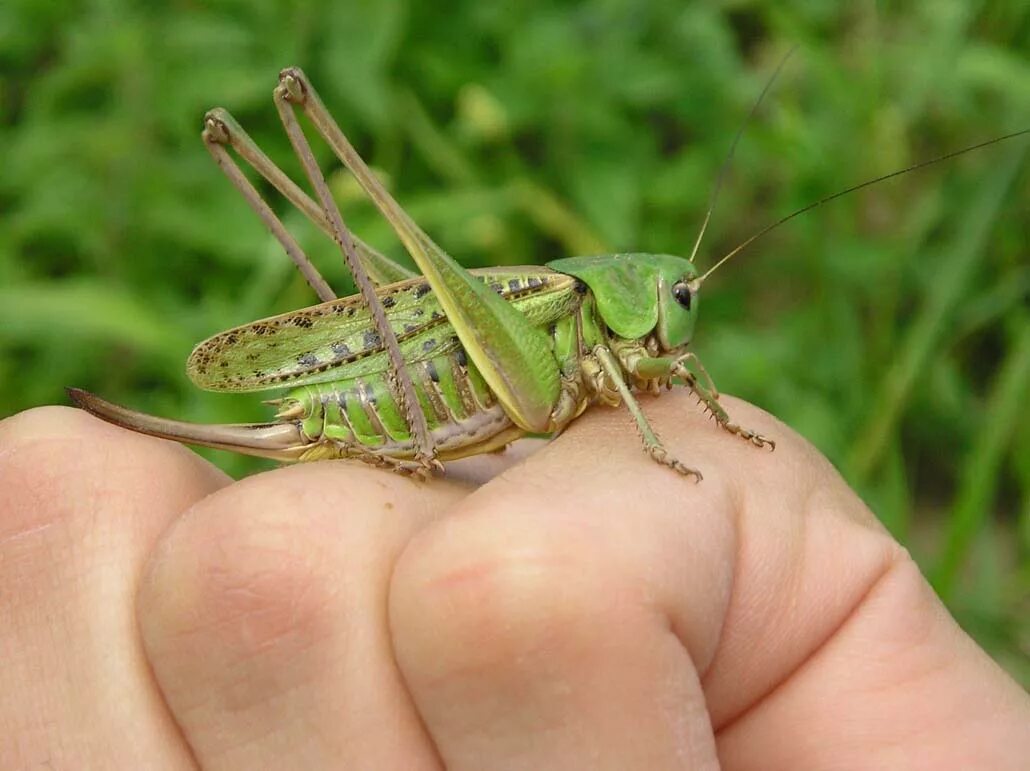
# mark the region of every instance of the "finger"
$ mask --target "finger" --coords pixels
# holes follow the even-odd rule
[[[712,724],[718,732],[775,690],[836,632],[861,601],[904,552],[821,454],[787,427],[756,408],[732,398],[723,399],[736,419],[778,442],[775,452],[762,451],[712,426],[701,436],[714,463],[710,472],[736,487],[735,533],[737,538],[734,584],[715,655],[704,671],[704,684]]]
[[[386,616],[387,587],[396,557],[415,533],[466,491],[441,479],[423,483],[342,462],[322,462],[253,476],[203,501],[178,523],[158,551],[139,598],[140,620],[146,648],[160,687],[201,764],[206,768],[298,767],[303,768],[432,768],[438,762],[396,670],[389,644]]]
[[[0,422],[0,659],[0,768],[29,768],[46,763],[65,768],[135,767],[192,768],[190,754],[153,683],[135,630],[134,599],[143,562],[160,533],[181,511],[228,481],[221,473],[181,446],[122,431],[74,409],[43,407]]]
[[[1030,698],[958,628],[910,559],[900,558],[881,575],[825,643],[803,660],[792,674],[736,720],[726,725],[719,735],[719,752],[725,769],[868,768],[1025,769],[1030,752]]]
[[[448,768],[515,767],[669,768],[713,766],[716,747],[705,711],[699,668],[712,660],[732,583],[735,548],[731,488],[717,476],[699,485],[646,458],[627,414],[601,410],[579,421],[567,434],[464,500],[454,515],[419,534],[400,561],[390,599],[397,659]],[[684,463],[704,467],[702,460],[680,453]],[[699,413],[687,425],[706,430]]]
[[[498,766],[561,766],[595,753],[614,767],[697,767],[716,762],[712,729],[767,694],[834,631],[889,562],[893,545],[857,502],[815,524],[801,517],[808,499],[828,502],[847,492],[831,468],[782,425],[734,400],[726,400],[735,418],[781,443],[775,453],[761,451],[709,423],[683,395],[674,393],[645,404],[674,455],[706,476],[698,485],[645,458],[624,414],[599,411],[579,422],[564,437],[464,501],[458,515],[428,530],[414,542],[399,566],[391,602],[398,659],[447,765],[476,766],[488,754]],[[808,553],[849,537],[855,538],[821,576],[806,575]]]
[[[920,768],[1022,767],[1030,750],[1030,708],[1025,694],[958,629],[909,558],[822,456],[784,427],[778,428],[754,408],[729,400],[735,412],[767,434],[782,436],[774,464],[745,464],[746,454],[724,468],[748,474],[741,491],[735,583],[716,655],[702,679],[724,768],[781,769],[835,767],[901,768],[910,762],[912,747],[918,746]]]

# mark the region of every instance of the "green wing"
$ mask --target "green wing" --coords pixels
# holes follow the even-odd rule
[[[378,335],[373,331],[369,313],[360,296],[356,295],[250,323],[220,333],[197,345],[187,363],[187,374],[199,388],[216,391],[260,391],[282,386],[295,386],[368,375],[389,369],[388,357]],[[419,277],[380,287],[376,290],[407,361],[414,362],[455,350],[461,346],[454,328],[425,279]],[[573,278],[536,266],[529,268],[492,268],[469,271],[482,285],[520,311],[533,326],[545,325],[567,313],[575,299]]]

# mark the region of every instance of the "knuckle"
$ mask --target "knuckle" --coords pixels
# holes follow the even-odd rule
[[[639,622],[654,610],[641,588],[596,555],[549,533],[526,534],[512,531],[489,546],[455,554],[447,544],[434,554],[432,545],[415,563],[402,562],[396,575],[391,596],[391,612],[399,660],[424,678],[446,677],[466,671],[506,673],[530,658],[546,658],[557,663],[583,657],[601,641],[615,645],[639,637],[643,625]]]
[[[385,508],[391,491],[380,483],[382,476],[363,470],[347,475],[336,463],[291,467],[251,477],[202,500],[181,519],[158,550],[147,573],[140,596],[140,611],[155,651],[162,646],[191,647],[199,652],[215,646],[232,659],[258,654],[285,658],[332,635],[343,645],[371,613],[383,613],[383,597],[395,556],[411,536],[402,513]]]
[[[151,649],[159,651],[167,645],[194,650],[198,654],[215,646],[226,655],[245,658],[262,651],[293,651],[306,646],[327,633],[328,615],[326,608],[332,600],[334,582],[331,567],[317,536],[301,524],[248,507],[212,512],[206,501],[190,512],[162,546],[151,567],[140,595],[140,613]]]
[[[237,712],[263,705],[282,692],[322,676],[329,656],[336,654],[332,608],[335,582],[319,545],[304,528],[293,527],[289,521],[266,516],[245,507],[226,515],[209,504],[216,495],[199,504],[174,528],[154,558],[137,595],[137,615],[146,654],[164,694],[177,715],[188,724],[210,719],[211,704]]]

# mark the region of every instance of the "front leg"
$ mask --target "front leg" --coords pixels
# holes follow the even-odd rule
[[[689,352],[678,357],[635,357],[622,363],[639,378],[681,377],[723,429],[748,441],[755,446],[775,449],[775,442],[753,431],[742,427],[731,420],[729,415],[719,402],[719,395],[710,377],[694,353]],[[686,363],[693,363],[697,373],[687,368]]]
[[[669,453],[657,436],[622,376],[620,365],[608,348],[599,345],[594,348],[592,355],[610,380],[637,423],[637,427],[643,442],[644,449],[651,458],[661,464],[669,467],[682,475],[693,476],[698,483],[702,480],[702,475],[698,470],[688,467]]]
[[[717,393],[701,384],[685,369],[680,372],[673,373],[682,377],[687,381],[688,385],[697,396],[723,429],[748,441],[757,447],[768,447],[775,451],[775,441],[765,437],[751,430],[743,428],[738,424],[732,422],[729,415],[719,402]]]

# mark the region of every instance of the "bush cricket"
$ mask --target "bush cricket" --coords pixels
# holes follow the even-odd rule
[[[527,434],[558,434],[592,404],[626,405],[637,425],[646,453],[658,462],[700,481],[703,474],[673,458],[660,441],[634,395],[640,392],[660,393],[678,380],[690,388],[720,427],[758,447],[775,448],[774,441],[732,422],[711,379],[689,346],[696,326],[699,290],[709,275],[759,237],[809,209],[870,184],[1030,131],[1019,131],[864,182],[810,204],[763,228],[700,274],[693,263],[741,126],[721,171],[691,257],[648,254],[620,254],[560,259],[543,266],[464,269],[429,238],[396,202],[349,143],[300,68],[283,69],[273,97],[285,129],[317,196],[313,200],[269,159],[225,110],[215,109],[205,116],[204,142],[215,161],[269,228],[319,297],[321,304],[235,327],[198,344],[188,359],[187,374],[196,385],[207,390],[249,392],[286,388],[272,422],[225,425],[195,424],[152,416],[114,405],[80,389],[67,389],[76,405],[118,426],[163,438],[285,461],[349,458],[422,476],[443,468],[440,462],[497,450]],[[422,274],[416,276],[352,235],[347,228],[296,118],[303,112],[395,231]],[[337,243],[360,292],[339,299],[228,152],[231,148]],[[775,72],[751,110],[750,120],[775,77]]]

